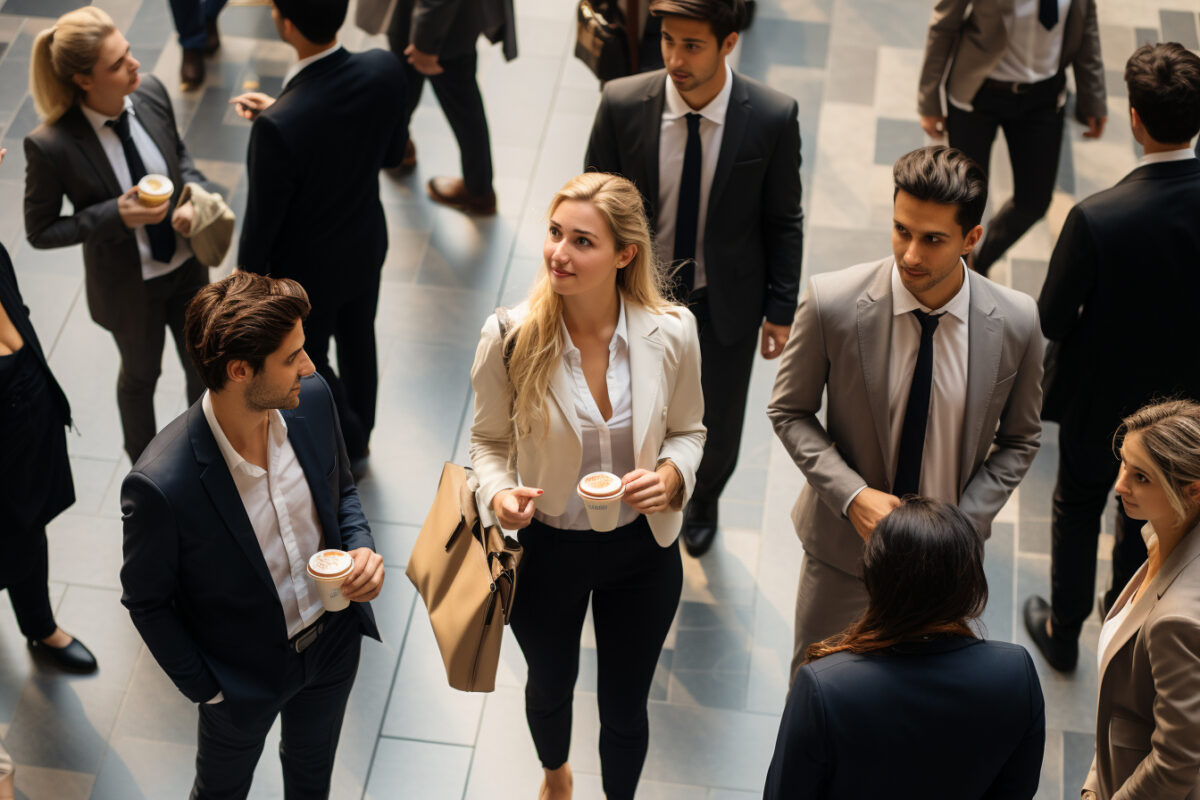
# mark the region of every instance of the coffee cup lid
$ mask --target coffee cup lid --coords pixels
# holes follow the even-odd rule
[[[309,559],[308,568],[313,574],[321,576],[336,576],[350,569],[353,564],[353,559],[348,553],[335,549],[326,549],[316,553]]]
[[[598,498],[607,498],[619,493],[623,487],[620,477],[612,473],[604,471],[598,471],[586,475],[579,481],[578,488],[581,493]]]

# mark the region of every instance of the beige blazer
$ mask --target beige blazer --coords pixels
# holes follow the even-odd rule
[[[1101,657],[1095,757],[1082,791],[1094,791],[1101,800],[1191,800],[1200,799],[1200,524],[1186,535],[1135,602]],[[1147,574],[1145,563],[1115,602],[1110,618],[1123,606]]]
[[[776,433],[807,480],[793,509],[792,520],[806,552],[848,574],[860,576],[863,541],[841,511],[861,484],[883,491],[890,491],[892,454],[888,402],[888,373],[893,309],[890,277],[894,259],[890,258],[813,277],[800,301],[767,409]],[[1039,446],[1042,363],[1044,344],[1033,299],[969,271],[970,289],[967,389],[960,450],[959,506],[984,536],[990,535],[991,522],[1029,467]],[[826,392],[824,424],[817,418]]]
[[[946,116],[940,92],[944,77],[948,94],[969,103],[1003,55],[1007,45],[1007,30],[1004,23],[1004,15],[1011,12],[1014,0],[938,0],[932,13],[919,82],[918,109],[922,116]],[[1076,113],[1080,119],[1107,116],[1104,67],[1102,62],[1095,0],[1071,0],[1064,26],[1064,37],[1059,69],[1073,66],[1077,94]]]
[[[498,492],[521,485],[534,486],[545,490],[535,504],[551,516],[563,513],[574,491],[582,462],[581,433],[576,413],[575,396],[567,365],[560,363],[551,380],[547,410],[549,427],[543,440],[540,430],[517,438],[515,465],[509,459],[512,438],[511,407],[512,390],[505,367],[498,321],[493,313],[483,327],[470,378],[475,392],[474,422],[471,429],[470,456],[481,483],[477,498],[485,525],[494,522],[491,501]],[[696,322],[691,312],[678,306],[658,315],[628,300],[625,309],[629,345],[635,466],[653,471],[664,459],[671,459],[684,478],[683,505],[690,499],[705,440],[700,372],[700,354]],[[682,520],[682,510],[672,509],[648,515],[648,522],[660,546],[667,547],[677,538]],[[510,312],[513,325],[519,325],[528,309],[524,302]]]

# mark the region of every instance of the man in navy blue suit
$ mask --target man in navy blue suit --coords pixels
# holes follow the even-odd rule
[[[368,601],[378,595],[385,576],[351,474],[331,392],[305,352],[303,322],[310,308],[306,291],[294,281],[239,272],[201,290],[188,307],[185,326],[187,350],[208,388],[202,398],[155,437],[123,482],[121,495],[124,529],[123,603],[155,659],[184,695],[199,705],[198,755],[192,800],[245,798],[269,728],[281,716],[281,757],[286,798],[326,798],[343,716],[357,668],[362,635],[380,638]],[[344,612],[326,612],[305,573],[309,557],[327,547],[348,551],[354,563],[341,592],[353,603]]]

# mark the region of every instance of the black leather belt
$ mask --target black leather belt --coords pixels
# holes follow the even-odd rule
[[[1025,83],[1013,81],[1001,81],[989,78],[985,78],[983,86],[987,88],[1019,95],[1026,94],[1036,89],[1059,80],[1061,73],[1042,81],[1031,83]]]
[[[317,640],[324,630],[327,625],[323,616],[321,619],[304,629],[289,640],[289,647],[294,649],[296,653],[301,653]]]

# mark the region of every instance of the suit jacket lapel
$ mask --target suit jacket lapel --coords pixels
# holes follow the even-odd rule
[[[741,146],[751,113],[750,99],[743,80],[733,72],[731,91],[725,121],[720,151],[709,196],[705,219],[711,219],[731,173],[733,165]]]
[[[275,596],[277,591],[259,544],[231,474],[209,426],[200,402],[192,404],[187,413],[189,436],[196,459],[201,468],[200,479],[213,504],[232,536],[244,552],[265,587]]]
[[[659,153],[666,76],[664,72],[660,79],[652,81],[643,99],[641,126],[640,134],[643,138],[644,144],[643,156],[645,180],[642,184],[644,197],[651,205],[652,213],[648,214],[652,222],[657,212],[659,177]]]
[[[885,470],[890,468],[892,462],[888,392],[888,372],[892,318],[892,298],[890,286],[890,277],[893,262],[889,259],[878,272],[873,282],[859,298],[857,305],[857,325],[860,362],[872,419],[876,430]]]
[[[287,435],[307,481],[322,526],[324,547],[342,549],[340,527],[329,488],[325,480],[315,444],[311,441],[311,432],[306,423],[304,417],[293,412],[284,412],[287,423]]]
[[[84,159],[94,171],[107,191],[114,196],[124,193],[129,187],[121,187],[111,167],[108,157],[100,143],[92,126],[76,103],[64,114],[59,123],[74,137],[85,155]]]
[[[984,421],[994,400],[994,391],[1004,344],[1005,319],[998,314],[994,299],[984,283],[969,270],[965,270],[971,289],[968,335],[968,364],[967,385],[960,446],[960,469],[958,491],[961,496],[974,470],[975,457],[980,447]]]
[[[625,307],[627,332],[629,340],[630,371],[632,394],[632,427],[635,460],[641,451],[659,403],[658,391],[665,347],[660,337],[658,324],[651,312],[634,303],[626,302]]]
[[[581,439],[581,429],[577,417],[574,391],[572,387],[569,369],[564,358],[560,358],[559,363],[551,378],[549,389],[551,395],[560,408],[561,413],[570,426],[577,438]],[[564,330],[564,337],[569,336]]]

